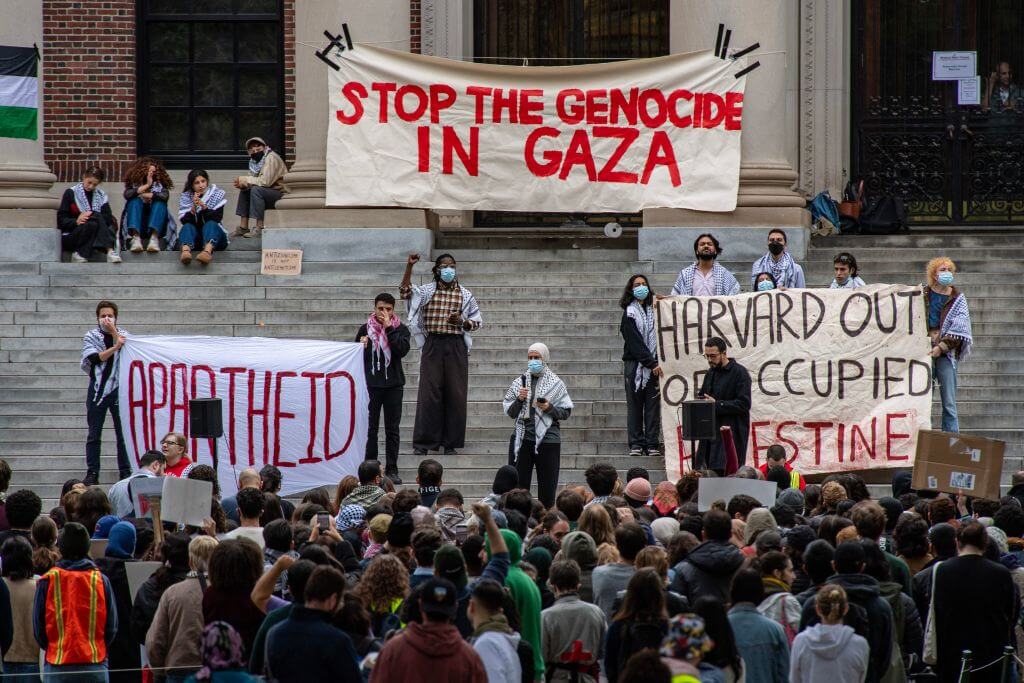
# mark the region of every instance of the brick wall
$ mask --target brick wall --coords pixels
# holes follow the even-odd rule
[[[43,69],[45,89],[44,110],[45,160],[61,181],[76,180],[87,165],[99,164],[106,169],[109,178],[120,178],[124,165],[134,159],[136,150],[135,58],[135,0],[105,0],[98,2],[79,0],[43,0],[44,32]]]
[[[284,150],[278,150],[282,155],[289,166],[293,163],[295,146],[295,56],[296,52],[295,35],[295,0],[285,0],[283,10],[284,52],[284,104],[285,110],[284,133]]]
[[[410,52],[417,54],[421,53],[421,0],[410,0]]]

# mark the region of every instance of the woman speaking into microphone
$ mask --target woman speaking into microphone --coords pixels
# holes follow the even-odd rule
[[[565,384],[547,365],[549,358],[548,346],[540,342],[530,345],[527,356],[527,371],[514,380],[505,395],[503,403],[505,413],[515,421],[515,430],[510,440],[509,462],[518,469],[520,487],[530,490],[534,466],[536,467],[538,480],[538,498],[547,509],[555,504],[555,493],[558,481],[561,437],[559,423],[569,417],[573,406]]]

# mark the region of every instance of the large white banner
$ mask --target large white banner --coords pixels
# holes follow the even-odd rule
[[[921,288],[899,285],[871,285],[856,289],[795,289],[721,297],[668,296],[657,302],[659,358],[665,374],[661,380],[662,421],[667,473],[672,480],[691,467],[690,443],[682,441],[678,405],[695,398],[709,367],[703,355],[706,339],[719,336],[727,342],[729,356],[750,372],[752,390],[746,465],[762,466],[768,446],[780,443],[786,450],[789,462],[802,474],[913,466],[918,429],[931,429],[931,373],[930,344]]]
[[[633,212],[652,207],[672,207],[711,211],[732,211],[736,206],[745,79],[734,76],[745,67],[746,59],[722,60],[708,51],[621,62],[568,67],[495,66],[417,55],[361,44],[337,57],[340,70],[328,69],[329,119],[327,146],[327,204],[333,206],[396,206],[464,210],[587,212]]]
[[[153,336],[129,336],[120,354],[119,405],[126,446],[135,463],[147,449],[160,449],[159,439],[171,430],[189,435],[189,399],[217,397],[221,399],[224,435],[217,443],[217,475],[225,496],[236,491],[238,471],[246,467],[279,466],[284,476],[282,494],[287,495],[320,486],[335,486],[342,476],[354,474],[364,457],[368,417],[368,397],[364,375],[363,352],[361,344],[292,339]],[[188,452],[195,462],[213,464],[213,439],[190,439]]]

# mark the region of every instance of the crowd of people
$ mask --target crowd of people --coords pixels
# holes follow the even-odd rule
[[[611,464],[596,462],[585,471],[585,484],[565,486],[549,506],[521,486],[515,466],[501,466],[486,497],[473,503],[444,482],[444,466],[429,458],[418,465],[418,487],[396,488],[375,460],[366,460],[332,492],[316,488],[295,504],[278,496],[283,474],[273,465],[240,473],[238,494],[222,500],[213,468],[189,462],[172,433],[161,451],[148,451],[139,470],[107,490],[75,480],[65,482],[58,506],[44,513],[39,496],[28,488],[7,492],[15,473],[0,460],[0,641],[4,676],[61,681],[311,681],[606,681],[629,683],[903,681],[929,673],[941,681],[958,681],[966,666],[975,681],[1002,681],[1018,675],[1024,580],[1024,471],[1014,475],[1014,489],[999,501],[911,490],[909,471],[895,473],[890,495],[874,501],[858,475],[836,474],[810,485],[775,452],[765,471],[743,466],[733,477],[776,481],[777,497],[771,508],[742,493],[699,510],[695,497],[707,470],[686,472],[677,482],[653,482],[642,467],[621,475]],[[210,515],[202,528],[164,524],[158,529],[123,504],[137,478],[183,476],[213,483]],[[130,580],[147,559],[159,567],[139,585]]]

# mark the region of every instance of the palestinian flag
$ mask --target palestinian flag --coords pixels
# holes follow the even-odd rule
[[[38,96],[39,92],[38,73],[38,53],[34,47],[22,47],[0,46],[0,137],[19,138],[36,140],[38,136]]]

